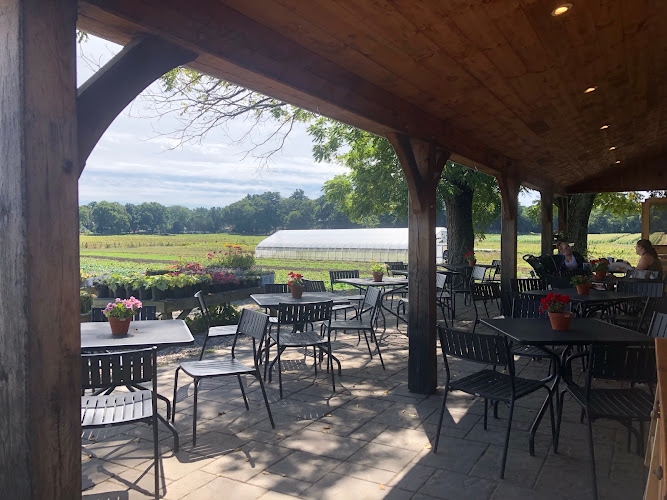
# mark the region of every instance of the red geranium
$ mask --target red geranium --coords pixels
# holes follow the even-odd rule
[[[570,297],[566,295],[550,292],[547,296],[541,299],[541,304],[539,309],[541,313],[549,312],[556,313],[560,313],[564,312],[566,306],[570,301]]]
[[[298,273],[290,272],[289,271],[288,275],[290,279],[287,284],[289,285],[287,286],[298,285],[303,285],[303,275]]]
[[[467,260],[476,260],[474,251],[469,251],[464,255],[464,259]]]
[[[592,271],[596,272],[603,271],[608,271],[609,267],[609,261],[604,258],[600,258],[602,259],[595,260],[591,260],[590,262]]]

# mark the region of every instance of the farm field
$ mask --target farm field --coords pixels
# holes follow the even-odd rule
[[[225,244],[235,244],[251,250],[266,236],[245,236],[226,234],[202,234],[198,235],[175,235],[169,236],[139,235],[97,236],[81,235],[80,240],[81,272],[88,275],[142,271],[149,269],[163,268],[178,260],[197,261],[204,263],[209,252],[223,250]],[[328,283],[328,270],[341,269],[359,269],[362,274],[370,274],[370,262],[344,262],[338,261],[257,259],[256,265],[265,269],[274,270],[276,274],[276,282],[285,282],[288,271],[301,271],[308,279],[321,279]],[[627,260],[636,265],[635,242],[640,238],[640,234],[591,234],[589,238],[589,254],[593,257],[611,256]],[[475,249],[479,263],[488,263],[500,258],[500,234],[488,234],[485,239],[476,242]],[[518,236],[519,275],[527,275],[531,268],[520,257],[527,253],[540,254],[540,234]]]

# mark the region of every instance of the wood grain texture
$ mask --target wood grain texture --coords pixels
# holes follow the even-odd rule
[[[167,72],[196,58],[196,53],[153,36],[144,36],[133,39],[115,56],[78,89],[77,97],[78,148],[79,176],[83,171],[88,157],[104,132],[122,110],[149,85]]]
[[[0,7],[0,31],[4,34],[0,48],[0,149],[0,271],[3,281],[0,291],[0,382],[0,498],[78,498],[81,493],[80,436],[79,413],[80,386],[78,306],[78,214],[76,156],[76,65],[75,42],[76,2],[72,0],[3,0]]]
[[[510,175],[501,175],[498,179],[501,195],[501,285],[503,290],[510,290],[510,279],[516,278],[517,272],[517,235],[518,213],[518,195],[520,187],[520,183],[517,177]]]
[[[436,190],[443,169],[450,154],[431,143],[402,136],[391,136],[390,140],[399,158],[409,186],[409,209],[408,222],[409,226],[408,273],[410,300],[408,304],[408,326],[409,348],[408,371],[408,387],[411,392],[426,394],[434,392],[437,386],[436,330],[437,323],[435,275],[436,271],[435,238]]]

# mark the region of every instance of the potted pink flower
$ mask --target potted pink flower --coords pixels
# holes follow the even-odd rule
[[[122,300],[120,298],[116,298],[115,302],[108,303],[103,312],[108,319],[111,329],[113,335],[126,335],[128,332],[131,319],[135,315],[138,310],[142,308],[142,303],[134,297],[129,297],[131,298]]]

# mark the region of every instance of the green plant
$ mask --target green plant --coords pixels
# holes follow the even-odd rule
[[[298,273],[291,272],[289,273],[288,274],[289,280],[287,284],[291,287],[292,286],[303,286],[303,275]]]
[[[147,281],[151,287],[154,287],[164,292],[171,284],[172,280],[172,275],[164,274],[149,277]]]
[[[588,276],[582,275],[576,275],[570,280],[570,284],[576,287],[576,286],[581,285],[591,284],[591,280]]]
[[[373,260],[371,265],[370,268],[372,273],[376,273],[380,274],[381,273],[383,274],[386,270],[386,265],[381,263],[376,262]]]
[[[240,312],[238,308],[227,303],[209,308],[209,313],[211,317],[211,326],[218,326],[234,324],[238,323],[240,316]],[[206,331],[205,324],[201,313],[195,313],[193,318],[188,317],[185,321],[192,333],[201,333]]]
[[[609,267],[609,261],[604,258],[600,258],[602,259],[595,260],[591,260],[590,262],[592,271],[597,272],[604,271],[608,271]]]
[[[206,254],[209,261],[209,267],[248,270],[255,264],[254,252],[245,250],[239,245],[224,244],[227,248],[226,250],[213,252]]]
[[[127,319],[132,317],[138,310],[142,308],[142,303],[133,297],[129,299],[122,300],[118,298],[113,302],[108,303],[103,312],[106,317],[110,317],[122,319]]]
[[[87,314],[91,312],[92,304],[92,295],[84,291],[80,291],[80,314]]]

